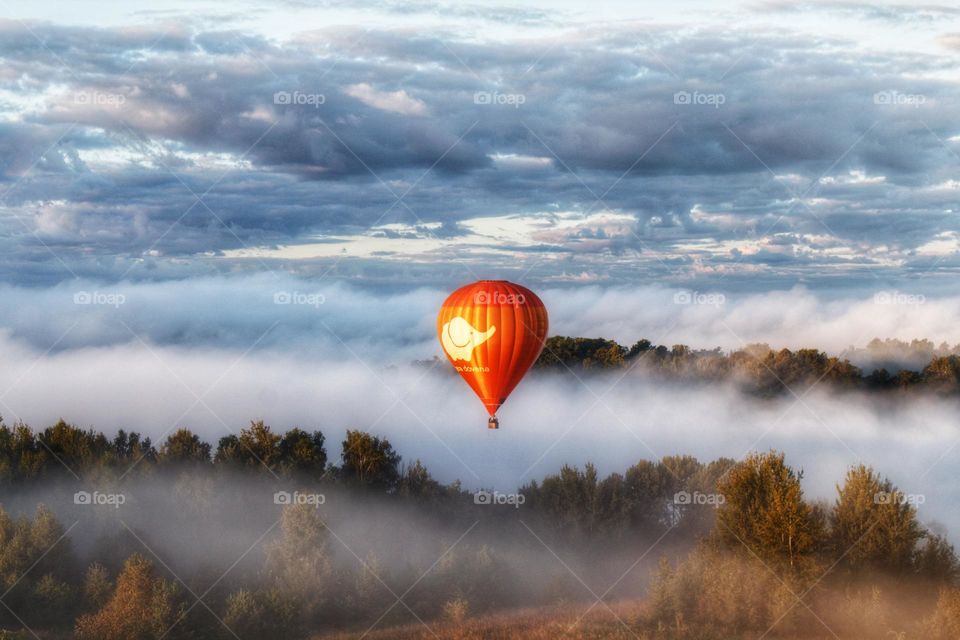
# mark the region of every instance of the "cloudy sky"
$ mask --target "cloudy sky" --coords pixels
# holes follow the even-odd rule
[[[508,488],[569,463],[598,462],[605,473],[666,453],[740,457],[749,449],[783,448],[794,463],[816,472],[809,491],[825,498],[850,463],[874,464],[906,488],[930,496],[928,513],[960,531],[949,472],[960,461],[955,402],[920,403],[891,408],[860,397],[835,398],[819,389],[808,398],[755,406],[725,390],[675,390],[637,382],[527,380],[501,412],[504,432],[491,439],[478,401],[448,370],[410,367],[411,360],[440,355],[434,325],[437,307],[451,289],[479,278],[507,278],[537,289],[549,308],[552,333],[735,349],[750,341],[841,352],[875,337],[960,342],[960,66],[960,8],[930,3],[538,1],[506,3],[285,0],[0,2],[0,415],[44,427],[59,417],[105,430],[134,427],[158,440],[182,425],[213,441],[259,417],[278,428],[323,428],[334,450],[346,427],[387,434],[407,459],[422,457],[441,479]]]
[[[735,2],[621,3],[533,2],[504,5],[433,2],[243,1],[57,2],[4,3],[0,25],[0,270],[5,283],[40,288],[81,277],[112,283],[270,272],[390,286],[428,283],[443,287],[494,275],[535,283],[648,283],[756,291],[806,287],[857,291],[906,281],[955,287],[960,203],[960,70],[960,9],[930,4]]]

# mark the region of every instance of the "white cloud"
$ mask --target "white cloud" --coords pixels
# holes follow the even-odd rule
[[[522,155],[509,153],[505,154],[501,153],[496,153],[489,156],[498,168],[514,170],[539,170],[548,169],[553,166],[553,159],[549,157]]]
[[[377,90],[367,83],[352,84],[345,88],[345,93],[376,109],[408,115],[415,115],[419,116],[428,114],[427,105],[422,101],[409,95],[405,90],[399,90],[392,92]]]

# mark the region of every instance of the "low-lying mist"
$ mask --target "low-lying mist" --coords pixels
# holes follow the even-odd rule
[[[946,526],[951,535],[960,530],[960,495],[951,475],[958,458],[957,402],[952,399],[830,392],[824,384],[762,401],[743,395],[734,386],[668,383],[621,371],[598,375],[531,372],[500,412],[501,430],[487,431],[482,405],[442,361],[435,366],[389,365],[365,358],[309,359],[272,351],[241,352],[151,345],[140,343],[64,351],[43,356],[9,339],[0,341],[0,356],[7,365],[0,371],[1,411],[8,422],[18,418],[39,429],[62,417],[75,424],[109,432],[121,428],[138,431],[158,443],[175,428],[188,427],[212,443],[259,418],[280,431],[296,426],[324,431],[329,442],[338,442],[347,429],[359,429],[386,436],[409,462],[419,458],[440,481],[462,480],[465,487],[510,490],[567,464],[581,466],[592,461],[603,474],[623,469],[638,461],[682,452],[706,460],[724,457],[739,459],[749,450],[786,450],[796,466],[808,472],[804,488],[814,497],[832,498],[833,485],[850,465],[862,462],[881,470],[906,491],[921,495],[920,517]]]

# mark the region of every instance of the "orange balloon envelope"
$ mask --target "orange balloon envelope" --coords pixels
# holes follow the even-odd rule
[[[528,288],[505,281],[482,280],[460,288],[450,295],[442,305],[437,321],[438,335],[444,351],[452,364],[481,400],[491,417],[489,425],[492,429],[497,427],[496,412],[523,377],[542,351],[548,330],[547,311],[541,300]]]

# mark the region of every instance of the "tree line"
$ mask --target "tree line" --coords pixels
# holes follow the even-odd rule
[[[801,487],[802,472],[789,467],[782,452],[755,453],[733,466],[716,485],[722,499],[711,531],[688,557],[674,564],[663,560],[651,589],[651,621],[662,630],[670,630],[680,637],[696,636],[697,630],[722,628],[733,637],[799,636],[869,638],[918,638],[944,640],[955,638],[960,627],[959,591],[960,565],[952,544],[920,523],[914,499],[864,464],[850,468],[832,503],[806,500]]]
[[[74,490],[71,471],[104,490],[147,485],[161,489],[141,506],[168,529],[137,525],[132,513],[104,509],[98,519],[120,518],[116,530],[94,544],[73,544],[77,533],[52,508],[41,505],[30,515],[0,509],[0,585],[8,609],[0,610],[0,624],[12,634],[85,639],[298,638],[322,631],[363,629],[411,620],[411,611],[426,621],[592,598],[567,571],[607,585],[621,578],[610,599],[648,594],[651,610],[642,623],[678,637],[699,625],[761,634],[767,625],[794,631],[812,623],[810,611],[834,624],[850,624],[849,612],[908,604],[928,613],[930,638],[941,638],[960,622],[957,587],[960,566],[951,544],[922,525],[910,497],[867,466],[851,467],[832,502],[807,500],[801,488],[802,471],[790,468],[781,452],[757,453],[739,462],[727,459],[704,462],[685,455],[640,461],[623,471],[601,476],[593,465],[567,467],[520,487],[522,506],[482,504],[458,482],[438,482],[420,461],[407,464],[387,439],[361,431],[347,431],[337,455],[329,457],[322,432],[297,428],[279,434],[260,421],[212,445],[186,429],[176,430],[158,446],[137,434],[121,431],[113,437],[60,422],[46,429],[0,425],[0,487],[5,501],[46,485]],[[221,537],[279,488],[326,493],[329,503],[275,505],[280,524],[230,572],[154,555],[165,544],[188,551],[200,526]],[[661,563],[647,592],[650,568],[634,563],[651,549],[683,560]],[[351,517],[364,533],[344,540],[342,531]],[[418,558],[407,549],[414,542],[427,550]],[[394,595],[409,591],[400,607]],[[858,629],[868,638],[876,625]]]
[[[822,383],[834,389],[880,391],[913,389],[942,393],[960,393],[960,345],[952,347],[946,344],[935,346],[928,340],[915,340],[910,343],[894,340],[873,340],[863,349],[851,349],[846,352],[863,361],[882,365],[866,371],[845,357],[832,356],[818,349],[776,350],[765,344],[754,344],[729,352],[719,349],[694,349],[686,345],[655,345],[645,338],[628,347],[604,338],[554,336],[547,339],[544,349],[534,366],[534,370],[561,372],[630,370],[672,380],[708,382],[731,382],[756,395],[771,396],[786,392],[790,389],[800,390],[814,383]],[[916,370],[906,367],[919,358],[926,358],[926,365]]]

